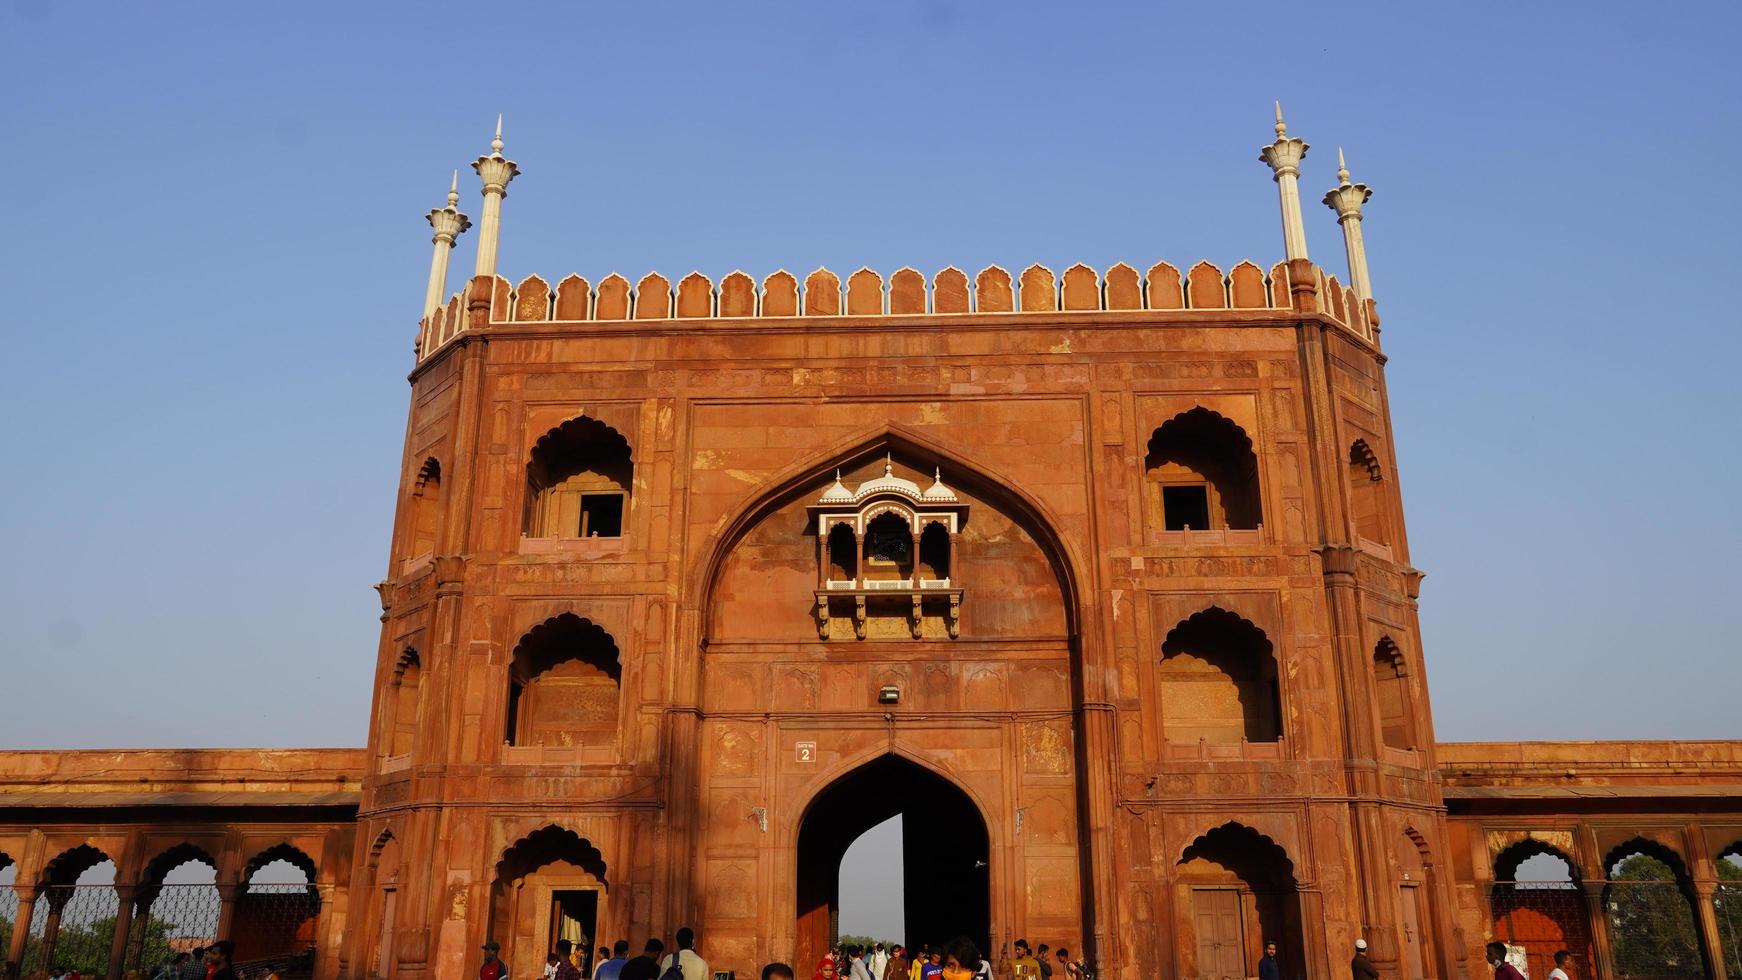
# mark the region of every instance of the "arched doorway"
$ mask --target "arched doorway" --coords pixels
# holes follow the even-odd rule
[[[591,841],[564,827],[548,825],[531,832],[506,850],[496,866],[496,877],[492,887],[489,937],[502,945],[501,954],[512,976],[538,976],[557,940],[568,939],[583,953],[582,973],[591,973],[590,955],[600,938],[608,879],[604,856]]]
[[[847,848],[867,830],[899,814],[903,822],[901,865],[904,889],[905,942],[937,944],[958,935],[967,935],[984,949],[988,947],[990,928],[990,855],[987,825],[975,804],[956,784],[908,759],[887,754],[855,769],[822,790],[810,805],[800,825],[797,849],[797,964],[815,963],[834,938],[841,893],[840,866]]]

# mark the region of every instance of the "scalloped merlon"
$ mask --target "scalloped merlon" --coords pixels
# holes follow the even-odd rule
[[[1233,267],[1229,274],[1229,293],[1230,305],[1235,308],[1265,308],[1268,304],[1265,288],[1265,279],[1263,271],[1255,264],[1249,260],[1244,260]]]
[[[591,296],[591,285],[586,279],[576,274],[570,274],[558,283],[554,314],[554,319],[561,321],[581,321],[588,319]]]
[[[798,282],[795,276],[784,270],[779,270],[766,277],[763,283],[762,316],[797,316],[799,311],[798,300]]]
[[[894,314],[924,314],[926,310],[926,283],[923,275],[911,267],[903,267],[892,274],[889,281],[889,313]]]
[[[713,282],[698,271],[694,271],[679,281],[677,292],[676,307],[676,316],[680,318],[704,318],[713,316]]]
[[[656,272],[650,272],[642,277],[635,286],[634,319],[666,319],[671,317],[672,294],[670,280]]]
[[[753,279],[741,271],[735,270],[722,279],[719,289],[719,315],[723,317],[753,317],[756,313],[756,287]]]
[[[1146,306],[1152,310],[1178,310],[1184,308],[1184,298],[1181,286],[1181,278],[1178,269],[1169,263],[1161,262],[1152,266],[1147,272]]]
[[[1111,310],[1135,310],[1143,308],[1143,298],[1141,277],[1135,268],[1122,262],[1109,268],[1105,276],[1104,297],[1104,308]]]
[[[862,267],[848,278],[846,293],[846,312],[850,315],[880,315],[884,312],[883,281],[879,274],[867,268]]]
[[[514,320],[518,322],[539,322],[548,320],[551,291],[547,282],[540,276],[534,274],[526,277],[515,289]]]
[[[594,315],[596,320],[625,320],[629,319],[630,297],[630,284],[626,278],[619,274],[613,272],[600,282],[597,290]]]
[[[1022,273],[1020,279],[1020,308],[1025,312],[1052,311],[1058,308],[1057,284],[1052,269],[1037,263],[1026,268]]]
[[[996,265],[985,267],[977,276],[975,281],[976,309],[980,312],[1011,312],[1015,309],[1011,275],[1007,271]]]
[[[1078,263],[1065,270],[1061,278],[1060,303],[1062,310],[1096,310],[1101,308],[1102,301],[1099,277],[1094,269],[1082,263]]]
[[[804,313],[808,316],[828,316],[839,315],[841,311],[841,284],[838,276],[826,268],[820,267],[806,277],[804,285]]]
[[[1280,261],[1273,266],[1270,272],[1270,289],[1271,305],[1276,308],[1292,308],[1292,294],[1287,261]]]
[[[1207,260],[1201,260],[1190,268],[1187,274],[1187,289],[1188,301],[1191,309],[1217,309],[1226,308],[1227,303],[1225,278],[1220,268]]]
[[[951,266],[937,272],[933,279],[933,310],[937,313],[968,313],[971,307],[971,298],[968,278],[964,270]]]

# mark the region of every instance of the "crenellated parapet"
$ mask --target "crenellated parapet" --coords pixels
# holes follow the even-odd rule
[[[510,324],[619,323],[648,321],[813,319],[889,317],[905,319],[990,314],[1019,316],[1125,312],[1262,311],[1316,314],[1370,342],[1376,340],[1375,318],[1370,304],[1315,265],[1303,290],[1291,282],[1290,263],[1279,262],[1268,270],[1246,260],[1227,270],[1203,260],[1184,270],[1162,261],[1143,271],[1121,262],[1101,272],[1081,262],[1058,273],[1037,263],[1015,275],[994,264],[971,276],[952,266],[929,277],[909,267],[886,276],[864,267],[845,277],[820,267],[802,279],[782,269],[758,281],[738,270],[716,282],[697,271],[674,281],[658,273],[649,273],[634,282],[614,272],[595,283],[572,274],[553,285],[536,274],[515,285],[500,277],[474,279],[470,293],[459,293],[420,322],[417,349],[420,362],[463,333],[479,329],[480,309],[467,298],[487,283],[489,300],[486,327]]]

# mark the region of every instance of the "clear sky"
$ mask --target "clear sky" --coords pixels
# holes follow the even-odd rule
[[[1731,183],[1742,149],[1734,61],[1742,4],[1071,4],[914,2],[774,4],[99,4],[14,0],[0,7],[0,124],[13,175],[0,233],[6,380],[0,387],[0,617],[4,647],[0,747],[361,744],[401,438],[411,342],[430,250],[424,218],[460,167],[466,209],[477,216],[476,158],[499,111],[522,170],[505,204],[503,274],[793,270],[1133,262],[1280,258],[1274,186],[1256,157],[1276,98],[1311,145],[1303,182],[1313,257],[1343,267],[1334,216],[1319,204],[1341,143],[1356,177],[1376,188],[1366,221],[1414,559],[1428,574],[1421,615],[1440,738],[1738,737],[1735,559],[1741,210]],[[455,253],[456,281],[470,268],[475,230]]]

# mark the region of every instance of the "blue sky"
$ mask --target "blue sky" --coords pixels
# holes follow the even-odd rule
[[[1726,571],[1739,543],[1736,474],[1739,210],[1730,175],[1742,153],[1733,64],[1742,4],[1700,4],[1076,4],[910,2],[783,4],[93,4],[15,0],[0,8],[0,124],[14,173],[0,241],[7,382],[0,386],[0,598],[5,674],[0,746],[351,745],[363,741],[378,610],[407,394],[404,380],[430,245],[422,218],[506,113],[508,151],[524,168],[507,201],[501,268],[506,275],[832,269],[1219,260],[1280,257],[1274,188],[1257,157],[1277,97],[1312,148],[1302,181],[1314,259],[1340,270],[1340,237],[1318,197],[1333,181],[1336,145],[1375,192],[1366,221],[1414,558],[1429,575],[1421,612],[1438,732],[1444,738],[1742,737],[1735,696],[1738,609]],[[471,267],[473,231],[455,256],[456,279]],[[464,207],[477,216],[477,182],[466,173]]]

